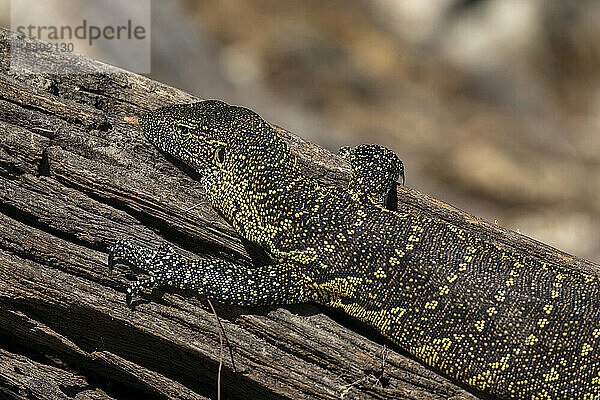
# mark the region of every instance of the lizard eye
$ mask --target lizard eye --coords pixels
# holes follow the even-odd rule
[[[225,149],[223,146],[219,146],[215,151],[215,163],[220,166],[224,161],[225,157]]]
[[[188,136],[191,134],[193,127],[189,125],[181,124],[177,124],[176,126],[178,130],[181,135]]]

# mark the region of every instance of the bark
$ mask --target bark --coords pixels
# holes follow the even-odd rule
[[[222,353],[221,398],[310,399],[471,399],[479,396],[426,368],[372,331],[342,315],[310,305],[248,309],[216,305],[226,342],[221,352],[217,322],[206,300],[186,293],[156,290],[144,295],[133,310],[126,306],[124,290],[132,278],[127,267],[119,267],[110,275],[106,264],[108,247],[125,236],[144,246],[157,246],[164,240],[195,257],[223,257],[239,263],[258,263],[265,258],[260,249],[239,239],[233,230],[207,203],[200,185],[186,169],[172,163],[147,142],[136,126],[123,123],[123,117],[165,105],[198,101],[193,96],[144,77],[74,54],[23,50],[20,54],[28,63],[11,66],[10,46],[36,42],[32,39],[18,39],[8,30],[0,30],[0,398],[23,399],[51,399],[170,398],[193,399],[216,398],[219,361]],[[578,265],[592,265],[526,237],[485,222],[416,191],[402,187],[397,188],[398,208],[423,214],[478,232],[489,240],[547,260]],[[344,185],[350,174],[345,161],[283,129],[279,130],[297,154],[307,174],[329,184]],[[95,73],[57,74],[65,65],[91,68]],[[47,68],[47,73],[35,74],[25,65]]]

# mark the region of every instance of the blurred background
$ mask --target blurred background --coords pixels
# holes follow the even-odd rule
[[[522,233],[576,255],[600,262],[600,2],[591,0],[277,0],[178,0],[152,2],[152,72],[148,76],[204,98],[217,98],[252,108],[266,119],[337,152],[340,145],[376,142],[394,149],[405,162],[407,185],[497,224]],[[2,25],[9,26],[7,13],[3,12]]]

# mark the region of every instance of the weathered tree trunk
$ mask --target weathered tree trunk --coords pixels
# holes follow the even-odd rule
[[[95,69],[93,74],[32,74],[26,67],[10,68],[9,46],[16,36],[10,31],[0,30],[0,398],[43,398],[166,398],[199,399],[216,397],[220,350],[218,325],[206,301],[185,293],[154,291],[132,311],[125,304],[124,288],[128,285],[129,269],[118,267],[112,276],[107,269],[107,249],[122,236],[148,246],[157,246],[163,240],[196,257],[224,257],[240,263],[251,263],[263,257],[257,248],[240,240],[231,227],[210,208],[197,181],[162,156],[133,125],[121,124],[124,116],[169,104],[199,100],[176,89],[78,55],[37,52],[24,53],[30,62],[56,72],[66,65]],[[341,315],[310,305],[251,309],[217,306],[225,337],[221,386],[223,398],[359,399],[464,399],[477,397],[405,355],[375,333]],[[493,241],[548,260],[580,264],[590,264],[510,231],[493,226],[413,190],[398,187],[398,208],[427,215],[476,231]],[[342,160],[284,130],[280,131],[297,153],[307,173],[327,183],[343,185],[348,178],[349,168]]]

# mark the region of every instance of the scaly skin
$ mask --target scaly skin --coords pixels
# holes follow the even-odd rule
[[[221,302],[246,306],[295,303],[309,301],[340,309],[372,326],[421,361],[463,383],[502,398],[527,399],[600,399],[600,279],[595,271],[548,263],[497,247],[472,232],[427,218],[385,210],[382,202],[394,182],[403,174],[402,163],[390,150],[372,144],[341,151],[353,166],[353,177],[347,190],[320,184],[301,175],[296,166],[296,159],[271,126],[250,110],[211,100],[192,104],[166,107],[139,117],[140,126],[150,140],[162,150],[196,169],[201,175],[211,202],[243,237],[262,246],[273,260],[273,264],[249,269],[223,261],[187,260],[165,244],[156,251],[139,248],[122,239],[111,251],[109,264],[122,260],[152,275],[148,280],[134,282],[127,292],[128,300],[142,289],[164,284],[194,291]]]

